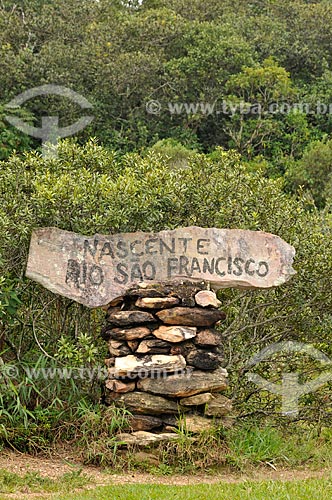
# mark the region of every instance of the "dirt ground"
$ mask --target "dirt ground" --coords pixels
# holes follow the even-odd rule
[[[247,480],[301,480],[309,478],[321,478],[330,476],[331,469],[316,470],[304,469],[294,470],[273,468],[268,466],[263,467],[244,474],[225,471],[216,475],[188,475],[156,476],[151,474],[136,472],[132,472],[124,474],[116,474],[98,467],[85,466],[78,462],[73,461],[72,457],[68,456],[63,456],[56,458],[33,457],[29,455],[6,450],[0,453],[0,469],[5,469],[19,475],[23,475],[28,472],[35,472],[43,476],[54,479],[61,477],[63,474],[77,470],[81,470],[85,474],[91,478],[93,482],[93,486],[100,485],[131,483],[154,483],[174,485],[181,485],[223,482],[232,483]],[[8,495],[8,498],[20,498],[19,495]],[[31,498],[40,496],[37,494],[31,494]]]

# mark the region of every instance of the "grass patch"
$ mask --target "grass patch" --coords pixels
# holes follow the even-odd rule
[[[75,471],[65,474],[60,478],[56,480],[41,476],[37,473],[32,472],[26,473],[23,477],[2,469],[0,472],[0,493],[8,493],[21,492],[25,493],[40,492],[69,492],[77,488],[82,488],[92,482],[85,474],[81,474],[81,471]]]
[[[249,466],[256,466],[264,464],[273,465],[282,465],[290,467],[297,467],[305,465],[315,467],[324,467],[332,464],[332,454],[331,439],[329,429],[323,429],[318,433],[317,429],[311,428],[306,428],[303,424],[298,426],[295,424],[286,431],[269,426],[264,427],[252,426],[247,425],[235,428],[230,431],[227,436],[228,451],[226,459],[227,464],[238,469],[243,470]]]
[[[265,500],[268,498],[282,500],[306,500],[310,499],[329,500],[332,498],[332,480],[331,479],[313,479],[301,481],[290,481],[286,482],[278,481],[267,481],[259,482],[247,481],[235,484],[224,484],[181,486],[149,485],[138,484],[100,487],[88,492],[82,492],[75,494],[56,496],[52,496],[52,499],[61,500],[143,500],[169,500],[173,499],[180,500],[203,500],[225,500],[246,500]]]

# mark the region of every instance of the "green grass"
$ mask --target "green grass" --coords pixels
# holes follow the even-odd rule
[[[210,500],[267,500],[309,500],[313,499],[318,500],[330,500],[332,497],[332,479],[326,480],[318,479],[310,480],[287,482],[275,481],[256,482],[248,481],[236,484],[223,484],[183,486],[145,485],[139,484],[110,486],[97,488],[88,492],[57,496],[51,496],[52,500],[147,500]]]
[[[258,466],[266,463],[291,467],[296,467],[303,466],[317,468],[327,467],[332,465],[332,451],[331,428],[322,429],[319,434],[316,429],[307,428],[303,425],[299,427],[295,426],[289,428],[288,432],[267,425],[266,427],[250,426],[245,425],[233,429],[229,432],[227,438],[228,452],[226,458],[226,463],[232,467],[242,470],[252,466]]]
[[[23,492],[69,492],[76,488],[82,488],[92,481],[79,471],[70,472],[65,474],[60,478],[56,480],[40,476],[39,474],[31,472],[27,473],[23,477],[2,469],[0,471],[0,494],[6,493]],[[5,498],[0,495],[0,499]]]

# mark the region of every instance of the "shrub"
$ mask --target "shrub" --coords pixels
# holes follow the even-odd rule
[[[320,140],[310,144],[303,156],[299,161],[290,163],[289,167],[286,173],[287,185],[294,191],[301,186],[310,192],[317,206],[320,208],[324,207],[327,199],[331,200],[332,171],[332,140],[324,142]]]

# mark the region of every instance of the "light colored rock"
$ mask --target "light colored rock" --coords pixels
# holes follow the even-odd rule
[[[204,414],[208,416],[221,417],[228,415],[232,410],[232,404],[231,400],[221,394],[217,394],[207,403]]]
[[[198,306],[205,307],[210,307],[217,308],[221,306],[221,302],[218,299],[216,295],[213,291],[204,290],[200,290],[195,296],[195,301]]]
[[[179,403],[182,405],[187,406],[196,406],[205,404],[209,402],[213,397],[211,393],[201,393],[190,397],[181,399]]]
[[[51,227],[35,230],[32,235],[26,275],[52,291],[90,307],[102,306],[123,295],[130,289],[143,282],[151,284],[179,280],[194,282],[208,281],[213,289],[232,287],[241,288],[267,288],[280,285],[289,279],[294,273],[292,266],[295,250],[277,236],[265,232],[227,229],[190,227],[151,233],[140,232],[88,237]]]
[[[153,415],[178,414],[179,410],[178,404],[174,401],[164,398],[164,397],[136,391],[118,395],[112,392],[106,393],[105,397],[106,403],[114,403],[119,406],[123,406],[133,413]]]
[[[221,391],[227,389],[227,370],[220,368],[212,372],[204,372],[197,370],[191,372],[180,374],[174,374],[163,378],[153,379],[147,378],[143,380],[139,380],[137,386],[140,390],[155,394],[159,394],[164,396],[185,398],[200,393],[212,391]]]
[[[198,434],[204,432],[210,431],[215,429],[216,427],[215,423],[212,419],[206,418],[202,416],[196,415],[186,415],[179,420],[178,425],[179,429],[185,432],[190,432]]]
[[[124,393],[131,392],[135,390],[136,386],[135,382],[123,382],[119,380],[113,379],[108,379],[106,382],[106,388],[117,393]]]
[[[150,374],[156,375],[174,372],[183,370],[186,366],[186,362],[183,356],[179,355],[172,356],[170,355],[158,355],[144,356],[143,358],[139,358],[133,355],[127,355],[129,356],[120,357],[115,359],[115,371],[119,377],[136,374],[139,376],[146,376]]]
[[[132,433],[121,433],[116,436],[118,442],[124,445],[133,445],[141,447],[157,444],[161,442],[165,442],[172,441],[179,439],[179,435],[172,433],[160,433],[156,434],[146,431],[137,431]]]
[[[149,328],[142,326],[130,328],[114,328],[107,331],[109,337],[118,340],[123,340],[130,341],[145,338],[151,334]]]
[[[160,309],[169,308],[177,305],[181,302],[178,298],[174,297],[154,298],[144,297],[142,298],[138,298],[135,304],[136,307],[144,308],[149,309]]]
[[[171,326],[165,326],[161,325],[158,329],[152,331],[152,334],[159,339],[164,340],[168,342],[175,343],[180,342],[194,338],[196,335],[197,327]]]

